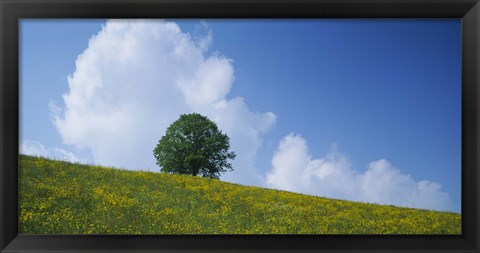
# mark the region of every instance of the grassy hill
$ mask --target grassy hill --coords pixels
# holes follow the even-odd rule
[[[111,168],[70,163],[29,156],[20,155],[19,182],[20,233],[27,234],[233,234],[414,234],[461,234],[461,216],[458,214],[336,200],[262,188],[237,185],[216,180],[184,175],[176,175],[139,171],[130,171]]]

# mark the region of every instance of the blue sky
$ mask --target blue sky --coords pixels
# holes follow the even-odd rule
[[[461,160],[460,140],[461,32],[459,19],[413,20],[203,20],[131,21],[81,20],[22,20],[21,25],[21,149],[23,153],[37,154],[63,159],[123,167],[131,169],[147,168],[158,172],[151,151],[165,129],[180,113],[199,112],[214,120],[232,138],[232,146],[239,156],[233,164],[235,171],[221,178],[226,181],[275,188],[328,197],[460,212]]]

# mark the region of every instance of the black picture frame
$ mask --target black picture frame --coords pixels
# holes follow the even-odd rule
[[[480,252],[479,200],[480,164],[480,77],[480,3],[476,0],[119,0],[115,1],[103,0],[0,0],[0,16],[1,20],[0,41],[0,172],[0,252],[165,252],[180,251],[184,252],[205,251],[251,252],[386,252]],[[110,235],[83,235],[79,236],[61,235],[18,235],[18,181],[19,113],[19,21],[23,18],[462,18],[462,208],[462,235],[253,235],[160,235],[156,236]]]

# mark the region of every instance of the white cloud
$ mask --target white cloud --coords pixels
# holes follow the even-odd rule
[[[71,152],[65,150],[60,148],[49,148],[45,147],[41,142],[36,141],[24,140],[20,145],[20,152],[21,154],[37,156],[46,157],[53,159],[66,161],[73,162],[84,162]]]
[[[199,22],[201,23],[195,25],[194,35],[193,33],[194,38],[193,38],[198,46],[203,51],[207,51],[211,44],[213,40],[212,31],[210,30],[208,25],[206,21],[203,20]]]
[[[58,148],[54,148],[53,150],[54,155],[52,156],[57,157],[62,157],[59,159],[73,162],[82,162],[76,155],[71,152],[69,152],[63,149]],[[56,154],[58,155],[55,155]]]
[[[187,103],[188,104],[194,107],[200,105],[211,104],[225,97],[225,96],[230,90],[231,82],[232,84],[234,78],[233,71],[233,67],[230,60],[220,56],[213,56],[202,62],[194,72],[179,78],[176,82],[183,94]]]
[[[319,159],[313,159],[309,151],[305,139],[299,135],[291,133],[282,139],[272,160],[272,168],[267,174],[267,184],[274,188],[334,198],[411,207],[440,210],[451,210],[452,206],[449,194],[441,191],[441,184],[424,180],[418,182],[391,165],[387,160],[382,159],[369,163],[367,170],[363,172],[354,170],[345,154],[340,153],[334,144],[329,153]]]
[[[207,49],[212,40],[212,34],[208,30],[203,37],[192,38],[190,34],[182,32],[177,24],[160,20],[109,20],[98,34],[91,38],[87,49],[77,58],[75,72],[68,78],[69,90],[63,97],[64,105],[50,104],[52,121],[66,144],[91,150],[95,163],[132,169],[149,168],[157,168],[152,151],[168,126],[182,113],[199,112],[217,122],[221,130],[227,133],[231,139],[231,147],[238,155],[233,162],[234,172],[225,174],[225,179],[229,181],[261,185],[260,176],[254,165],[256,153],[261,144],[261,135],[275,123],[275,116],[271,113],[258,113],[250,110],[242,97],[237,97],[229,100],[225,97],[230,91],[234,78],[233,61],[217,52],[207,55]]]
[[[37,141],[33,141],[27,140],[25,141],[23,141],[20,145],[20,153],[22,154],[38,156],[42,156],[46,157],[48,153],[48,152],[44,145]]]

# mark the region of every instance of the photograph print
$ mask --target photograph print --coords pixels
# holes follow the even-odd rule
[[[461,234],[461,19],[118,19],[20,19],[19,24],[20,40],[19,169],[19,233],[74,235],[107,234],[151,235],[220,234],[371,234]]]

